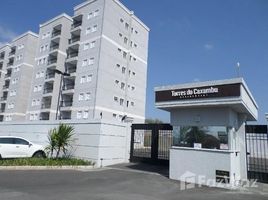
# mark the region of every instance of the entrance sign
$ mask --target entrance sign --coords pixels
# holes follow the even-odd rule
[[[187,88],[170,90],[156,91],[155,96],[155,98],[156,102],[173,101],[175,101],[187,99],[196,99],[207,98],[228,97],[239,97],[241,94],[240,90],[241,86],[240,82],[235,84],[229,84],[223,85],[209,86],[203,87]]]

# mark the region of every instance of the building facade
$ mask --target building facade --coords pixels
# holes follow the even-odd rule
[[[28,32],[21,35],[14,39],[11,44],[6,45],[0,49],[0,59],[1,79],[0,83],[1,89],[0,88],[1,97],[0,102],[1,106],[0,121],[20,121],[25,120],[30,91],[34,64],[36,48],[38,39],[38,35],[32,32]]]
[[[70,119],[74,120],[97,119],[103,118],[108,119],[120,120],[125,116],[136,122],[143,122],[145,118],[146,87],[149,28],[135,16],[133,12],[129,10],[118,0],[88,0],[74,8],[74,16],[71,17],[65,14],[60,15],[40,25],[39,38],[36,48],[36,52],[32,54],[35,58],[32,74],[32,81],[29,85],[29,89],[27,99],[27,111],[24,112],[24,119],[32,121],[43,120],[52,120],[59,119],[66,120]]]

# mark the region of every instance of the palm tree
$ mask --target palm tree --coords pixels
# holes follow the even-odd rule
[[[51,158],[53,156],[53,152],[56,151],[56,158],[58,158],[60,154],[61,150],[63,152],[64,156],[65,156],[67,152],[67,148],[70,147],[73,141],[74,129],[74,127],[66,124],[60,124],[58,127],[53,129],[49,131],[49,135],[48,138],[49,144],[46,149],[47,149],[50,153]]]

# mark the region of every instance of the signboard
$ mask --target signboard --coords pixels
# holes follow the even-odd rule
[[[240,95],[240,83],[236,83],[238,84],[219,85],[211,86],[200,87],[190,88],[177,89],[160,91],[156,91],[155,96],[155,101],[158,102],[172,101],[195,99],[213,98],[232,97],[239,97]]]

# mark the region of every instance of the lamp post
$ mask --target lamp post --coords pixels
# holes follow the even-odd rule
[[[54,69],[54,72],[57,74],[61,75],[60,85],[58,98],[57,107],[56,116],[56,120],[58,119],[59,109],[60,105],[59,107],[60,100],[60,96],[62,95],[62,86],[63,78],[65,77],[69,77],[70,75],[69,73],[60,71],[61,70]]]

